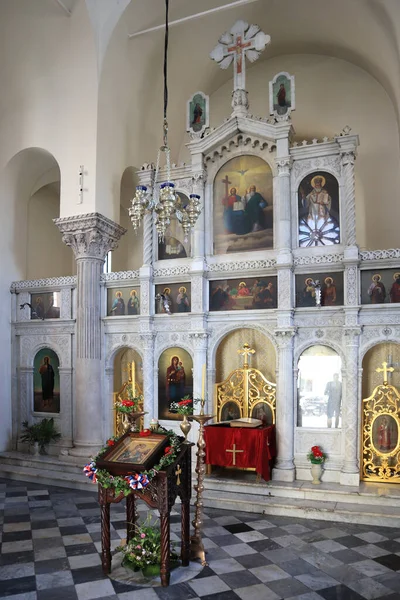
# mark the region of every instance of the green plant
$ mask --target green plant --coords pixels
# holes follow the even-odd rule
[[[123,555],[122,565],[137,570],[144,569],[149,565],[159,565],[161,562],[161,533],[158,527],[151,523],[151,515],[141,526],[135,525],[135,534],[126,545],[118,547],[116,550],[121,552]],[[171,558],[176,559],[179,557],[173,552],[171,552]]]
[[[142,395],[135,397],[132,392],[131,388],[129,387],[126,392],[127,398],[125,399],[119,399],[115,404],[115,409],[117,412],[131,414],[129,413],[137,412],[141,403],[143,402],[143,397]]]
[[[61,434],[57,429],[54,423],[54,418],[44,418],[39,422],[29,425],[28,421],[22,422],[23,429],[21,437],[21,441],[32,445],[37,442],[39,445],[41,453],[45,453],[45,447],[52,441],[56,441],[61,438]]]

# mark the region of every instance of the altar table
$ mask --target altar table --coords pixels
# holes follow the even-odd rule
[[[205,461],[207,465],[212,465],[224,467],[254,468],[258,476],[260,476],[266,481],[270,481],[270,462],[276,456],[275,429],[275,425],[259,428],[239,428],[222,425],[210,425],[205,427],[205,441],[206,445],[205,450],[206,454]]]

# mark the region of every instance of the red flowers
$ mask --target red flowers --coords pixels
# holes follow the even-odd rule
[[[173,451],[172,450],[171,446],[167,446],[164,451],[165,454],[169,454]]]
[[[192,403],[192,400],[190,399],[186,399],[188,400],[183,400],[179,402],[178,403],[179,406],[184,406],[188,405]]]
[[[140,430],[139,436],[141,437],[145,437],[150,436],[152,432],[151,431],[150,429],[145,429],[141,431]]]
[[[133,407],[134,406],[134,402],[129,400],[122,400],[121,402],[122,406],[131,407]]]
[[[313,446],[311,449],[312,454],[313,452],[314,457],[319,458],[323,457],[323,454],[319,446]]]
[[[115,440],[114,440],[110,438],[110,439],[106,441],[108,442],[106,442],[109,447],[110,445],[110,447],[115,445]]]

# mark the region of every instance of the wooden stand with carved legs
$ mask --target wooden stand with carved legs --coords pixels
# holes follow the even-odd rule
[[[170,579],[170,513],[178,495],[181,499],[181,556],[182,566],[189,566],[190,542],[190,533],[189,529],[190,517],[191,475],[191,444],[184,444],[175,462],[167,467],[165,471],[160,471],[143,491],[133,489],[126,498],[127,532],[127,543],[134,535],[137,518],[136,499],[142,499],[151,508],[157,508],[160,515],[161,545],[161,562],[160,573],[162,586],[168,586]],[[107,575],[111,572],[110,526],[110,504],[121,502],[124,497],[123,493],[117,496],[111,488],[104,488],[99,484],[99,500],[101,515],[101,537],[102,547],[101,556],[103,573]],[[127,475],[130,470],[127,464]]]

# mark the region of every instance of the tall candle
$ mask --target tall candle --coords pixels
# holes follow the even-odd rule
[[[204,362],[202,370],[202,381],[201,398],[204,399],[205,399],[205,388],[206,370],[206,365]]]

